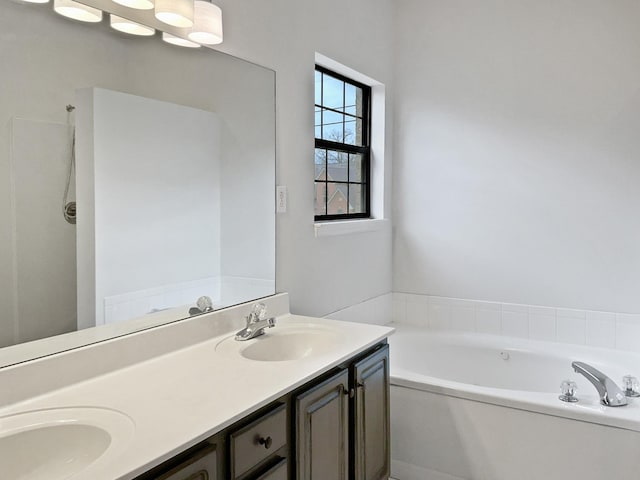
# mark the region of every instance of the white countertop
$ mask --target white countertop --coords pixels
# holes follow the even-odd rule
[[[237,421],[382,340],[393,332],[393,328],[291,315],[278,316],[276,327],[300,324],[313,324],[337,329],[340,334],[330,349],[294,361],[272,362],[256,361],[216,350],[216,344],[230,336],[230,331],[220,336],[69,386],[0,409],[0,424],[3,417],[22,412],[44,409],[74,407],[97,407],[116,410],[128,416],[135,425],[133,436],[121,453],[107,462],[96,461],[91,467],[72,479],[102,480],[131,479],[229,426]]]

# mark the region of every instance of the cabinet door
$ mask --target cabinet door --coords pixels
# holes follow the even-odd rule
[[[354,447],[355,465],[355,480],[375,480],[388,479],[390,474],[389,407],[389,347],[385,346],[354,365],[354,378],[356,383],[355,414],[355,443]]]
[[[295,400],[296,408],[296,428],[297,480],[348,480],[349,463],[349,409],[348,386],[348,372],[344,370],[326,381],[297,396]]]

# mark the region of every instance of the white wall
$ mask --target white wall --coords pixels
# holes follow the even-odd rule
[[[391,32],[394,2],[390,0],[276,0],[268,2],[253,0],[240,2],[233,0],[218,0],[224,12],[225,36],[222,50],[277,70],[277,184],[288,186],[289,212],[277,215],[277,290],[289,292],[292,312],[321,316],[391,291],[391,237],[389,229],[361,234],[315,238],[313,224],[313,118],[314,58],[317,51],[391,87],[392,75],[393,40]],[[391,88],[387,88],[387,126],[385,167],[387,171],[385,191],[386,215],[390,213],[391,124],[393,105]]]
[[[640,312],[640,108],[640,3],[629,1],[603,2],[595,0],[543,1],[400,0],[396,20],[396,143],[394,177],[394,290],[450,297],[623,312]]]
[[[12,315],[3,316],[0,322],[0,346],[8,345],[72,331],[76,328],[76,253],[75,225],[65,222],[62,213],[63,193],[68,178],[71,159],[72,129],[69,125],[15,118],[11,121],[11,139],[12,201],[13,219],[5,219],[6,223],[13,226],[15,239],[14,266],[14,287],[7,290],[14,293],[16,322],[12,330],[11,325]],[[73,180],[70,186],[70,198],[75,198]],[[3,253],[13,252],[8,247]]]

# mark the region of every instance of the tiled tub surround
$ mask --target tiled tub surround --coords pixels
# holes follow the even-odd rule
[[[510,337],[479,335],[467,332],[437,331],[406,325],[397,325],[396,333],[389,339],[391,351],[391,389],[392,477],[402,480],[527,480],[578,478],[585,480],[601,480],[605,478],[632,479],[640,470],[640,398],[630,398],[627,406],[614,408],[601,406],[595,388],[571,369],[571,360],[582,360],[599,368],[620,384],[623,374],[639,374],[640,354],[585,346],[534,341]],[[558,398],[560,381],[569,377],[578,383],[578,403],[563,403]]]
[[[289,314],[286,294],[263,299],[280,326],[321,323],[323,329],[331,324],[341,332],[331,349],[293,361],[257,362],[217,351],[215,347],[245,325],[243,318],[251,309],[251,303],[230,308],[40,359],[0,369],[0,425],[4,417],[35,410],[77,407],[93,407],[115,410],[129,417],[135,425],[133,436],[122,453],[110,462],[98,462],[74,479],[107,480],[130,479],[207,438],[322,373],[374,345],[392,332],[391,328],[342,322],[332,322]]]
[[[393,293],[393,321],[397,323],[424,327],[430,330],[448,330],[514,337],[549,342],[555,342],[640,352],[640,314],[615,313],[492,302],[479,301],[401,293]]]

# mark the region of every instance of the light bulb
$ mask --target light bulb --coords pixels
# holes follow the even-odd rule
[[[208,1],[200,0],[195,0],[195,7],[194,24],[191,31],[188,35],[189,39],[200,44],[212,45],[222,43],[223,39],[222,10],[217,6]]]
[[[159,20],[166,24],[181,28],[189,28],[193,26],[194,16],[194,0],[156,0],[155,7],[155,17]]]
[[[183,47],[192,48],[200,48],[200,45],[196,43],[190,41],[170,34],[163,31],[162,37],[163,41],[175,45]]]
[[[151,36],[155,34],[155,29],[135,22],[129,20],[112,14],[110,16],[110,23],[111,27],[118,31],[133,35],[144,36]]]
[[[72,19],[85,22],[96,23],[102,21],[102,11],[98,9],[91,7],[85,5],[72,0],[54,0],[54,10],[59,14]]]

